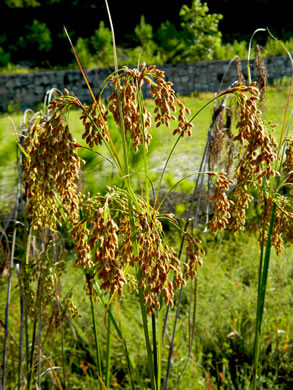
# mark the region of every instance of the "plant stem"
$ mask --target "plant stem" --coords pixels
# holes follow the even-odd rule
[[[17,222],[18,212],[20,193],[21,175],[22,163],[22,153],[20,153],[18,163],[18,172],[16,194],[15,207],[14,211],[13,222],[14,223],[12,239],[10,254],[9,265],[8,285],[7,292],[6,306],[5,313],[5,328],[4,332],[3,353],[3,359],[2,374],[3,372],[2,384],[3,390],[5,389],[6,364],[7,344],[8,333],[9,311],[11,294],[12,272],[13,265],[14,261],[14,255],[16,242]],[[20,145],[23,146],[24,134],[22,134],[20,141]]]
[[[249,61],[250,63],[250,58],[252,42],[254,35],[258,32],[262,31],[266,31],[266,29],[262,28],[258,28],[260,29],[255,30],[250,39],[249,44],[248,53],[247,66],[248,78],[248,82],[250,85],[252,81],[251,77],[250,66]]]
[[[102,374],[101,361],[99,347],[98,343],[97,330],[95,314],[94,302],[93,293],[93,288],[90,280],[88,274],[87,277],[88,285],[90,292],[89,294],[91,306],[91,312],[93,327],[95,341],[96,359],[97,369],[99,377],[102,378]],[[99,380],[99,384],[100,390],[102,390],[102,385],[100,381]]]
[[[38,364],[37,373],[38,371],[37,379],[38,387],[41,388],[41,344],[42,322],[42,307],[40,307],[39,321],[38,338]]]
[[[134,383],[133,378],[132,371],[135,370],[135,364],[128,351],[127,345],[122,333],[122,332],[117,323],[117,322],[113,316],[111,309],[108,310],[108,315],[116,331],[119,338],[121,339],[126,357],[128,370],[130,376],[131,382],[131,386],[132,390],[134,390]],[[106,309],[108,309],[108,304],[97,282],[94,282],[94,288],[101,301],[105,308]],[[139,382],[140,378],[137,374],[137,378]],[[140,382],[142,388],[142,383]]]
[[[110,365],[111,347],[111,323],[112,321],[110,315],[108,315],[107,318],[107,341],[106,360],[106,365],[105,384],[107,389],[109,389],[110,381]],[[111,305],[110,303],[108,311],[109,310],[111,310]]]
[[[158,387],[158,351],[157,347],[156,328],[156,320],[155,313],[152,313],[152,330],[153,346],[154,364],[154,372],[156,384],[157,389]]]
[[[256,385],[258,369],[259,354],[260,344],[261,328],[263,316],[266,290],[268,274],[270,258],[271,249],[272,245],[272,237],[275,217],[276,209],[276,204],[274,203],[272,207],[271,217],[270,222],[265,250],[264,249],[264,239],[262,242],[261,254],[260,259],[260,264],[261,266],[263,261],[263,267],[260,267],[259,273],[260,271],[261,275],[259,278],[257,305],[256,322],[255,331],[254,352],[254,356],[252,370],[252,378],[250,384],[250,390],[256,390]],[[264,260],[263,257],[263,252],[264,254]]]
[[[19,339],[19,353],[18,372],[18,390],[22,389],[21,388],[21,377],[22,369],[23,349],[23,341],[24,317],[24,303],[25,305],[24,299],[24,295],[25,294],[21,293],[20,300],[20,304],[21,310],[20,317],[21,321],[20,325],[20,329],[19,334],[20,332]]]
[[[35,315],[33,327],[33,332],[31,348],[31,353],[29,363],[28,382],[27,386],[28,390],[31,390],[32,380],[33,372],[34,364],[33,366],[34,356],[35,344],[36,338],[37,320],[37,316]]]
[[[150,377],[152,390],[157,390],[157,388],[155,378],[153,359],[152,355],[152,351],[149,334],[148,326],[148,322],[146,310],[144,302],[144,298],[142,289],[141,288],[141,273],[140,268],[137,273],[138,282],[139,286],[139,298],[142,317],[143,323],[144,332],[146,347],[147,349],[148,365]]]
[[[160,390],[161,386],[161,362],[162,354],[163,334],[163,312],[162,307],[163,303],[162,294],[160,297],[160,308],[158,314],[158,382],[157,384],[158,390]]]

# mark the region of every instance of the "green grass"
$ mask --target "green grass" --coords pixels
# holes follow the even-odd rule
[[[186,176],[197,172],[203,149],[206,142],[208,129],[210,125],[213,112],[213,102],[195,118],[192,138],[186,136],[180,140],[172,157],[166,173],[176,181]],[[22,120],[22,113],[12,113],[9,115],[4,113],[0,118],[0,163],[2,168],[0,174],[0,199],[6,199],[8,194],[13,193],[16,177],[14,166],[16,151],[14,132],[12,121],[18,131]],[[83,182],[84,188],[92,192],[99,191],[103,187],[106,177],[109,185],[115,183],[117,178],[110,164],[106,162],[100,157],[89,151],[79,149],[80,155],[86,160],[87,164],[84,169]],[[150,148],[149,167],[150,177],[156,187],[159,174],[162,170],[168,154],[176,139],[172,134],[172,129],[162,125],[159,129],[151,128],[150,133],[153,138]],[[268,88],[262,110],[264,119],[278,125],[275,135],[278,136],[283,120],[283,114],[287,98],[287,88]],[[192,97],[186,97],[182,98],[183,103],[190,108],[193,115],[215,96],[211,93],[199,93]],[[81,137],[84,130],[80,119],[80,111],[70,111],[68,120],[73,135],[80,144],[85,145]],[[142,154],[132,153],[132,164],[134,172],[141,172],[143,161]],[[117,137],[117,125],[111,119],[109,128],[113,137]],[[103,154],[107,153],[105,147],[98,146],[94,149]],[[146,103],[151,109],[155,104],[148,99]],[[137,181],[137,187],[141,178],[137,175],[132,178]],[[193,176],[186,181],[192,183]],[[163,182],[168,188],[168,183]]]
[[[253,234],[242,233],[234,237],[222,237],[216,241],[211,240],[210,236],[205,237],[207,252],[198,279],[197,316],[195,339],[189,362],[181,382],[179,389],[190,388],[191,382],[193,390],[222,388],[226,389],[244,389],[249,379],[248,375],[252,354],[259,249],[257,241]],[[260,356],[263,367],[259,389],[289,389],[292,382],[292,374],[293,345],[291,339],[293,330],[292,315],[292,303],[293,247],[288,247],[280,256],[272,255],[267,300],[268,304],[263,326],[263,342]],[[68,380],[74,389],[85,389],[96,384],[96,380],[90,368],[95,358],[94,340],[90,324],[90,308],[84,292],[85,281],[83,277],[73,290],[73,299],[81,316],[73,319],[71,328],[65,319],[64,326],[64,337],[65,351],[72,360],[72,365],[67,367]],[[141,319],[135,314],[138,306],[138,299],[125,289],[119,304],[119,313],[123,331],[130,353],[143,377],[148,377],[145,368],[147,360],[141,328]],[[191,283],[184,290],[180,315],[180,324],[176,332],[174,357],[170,380],[170,388],[174,389],[178,375],[184,367],[188,350],[188,309]],[[112,339],[111,374],[112,384],[115,377],[121,386],[127,386],[127,368],[121,343],[115,334]],[[63,273],[61,301],[81,273],[76,268],[72,259],[68,256],[65,261],[66,272]],[[19,301],[16,280],[14,280],[10,323],[13,337],[17,339]],[[104,311],[101,303],[97,302],[98,333],[101,345],[105,345]],[[60,333],[56,329],[54,345],[44,344],[44,351],[49,348],[52,355],[57,355],[61,353]],[[5,282],[1,281],[1,318],[4,310],[5,294]],[[170,319],[164,342],[168,342],[172,331],[171,327],[174,315],[174,309],[170,315]],[[166,368],[167,349],[163,356],[163,372]],[[56,357],[53,361],[60,366],[62,358]],[[113,314],[117,319],[117,308],[113,304]],[[101,349],[102,361],[105,356],[105,350]],[[47,383],[44,376],[43,387]],[[224,375],[221,388],[221,375]],[[14,347],[11,340],[11,352]]]

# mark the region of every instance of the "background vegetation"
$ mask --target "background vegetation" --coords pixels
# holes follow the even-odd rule
[[[123,64],[136,65],[139,55],[142,62],[159,64],[201,60],[232,59],[236,54],[245,59],[249,38],[255,29],[269,27],[273,34],[285,42],[289,50],[293,45],[292,35],[293,29],[290,13],[285,11],[289,4],[282,0],[277,3],[271,0],[246,1],[242,12],[234,0],[218,1],[210,0],[206,2],[177,0],[171,7],[167,1],[156,2],[152,0],[146,5],[129,0],[126,2],[113,2],[110,6],[113,10],[113,20],[117,34],[118,55]],[[15,65],[23,67],[53,69],[71,66],[76,67],[62,27],[65,25],[80,55],[84,67],[108,67],[113,65],[110,27],[107,18],[104,1],[89,1],[45,0],[41,2],[36,0],[5,0],[0,3],[0,12],[3,18],[12,22],[0,27],[0,66],[3,71],[17,71]],[[283,55],[281,47],[264,34],[257,39],[262,46],[265,56]],[[248,10],[247,17],[240,17]]]

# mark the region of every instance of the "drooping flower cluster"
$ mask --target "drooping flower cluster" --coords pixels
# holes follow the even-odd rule
[[[191,135],[193,125],[188,120],[187,115],[190,115],[190,110],[175,96],[175,92],[172,88],[172,83],[165,80],[165,76],[164,72],[157,69],[155,65],[148,66],[142,65],[140,69],[130,69],[125,66],[115,75],[110,77],[111,84],[114,88],[113,92],[108,99],[108,110],[106,110],[99,97],[98,101],[90,106],[86,107],[81,117],[85,127],[85,131],[83,136],[90,147],[101,142],[103,137],[105,141],[109,140],[106,123],[108,112],[111,112],[115,120],[119,127],[124,129],[126,135],[128,134],[132,141],[134,150],[137,151],[139,146],[144,144],[147,149],[152,138],[148,130],[151,126],[151,113],[146,110],[142,97],[142,88],[145,83],[149,85],[151,98],[155,101],[154,118],[155,126],[158,127],[163,124],[170,127],[170,120],[178,120],[178,125],[172,134]],[[176,104],[179,108],[178,118],[174,115],[176,112]]]
[[[212,173],[210,175],[215,177],[215,188],[214,193],[209,200],[214,203],[214,215],[207,225],[210,227],[213,232],[223,229],[227,228],[228,220],[231,218],[230,209],[234,204],[234,202],[228,199],[227,194],[229,190],[229,185],[233,183],[233,180],[229,180],[226,176],[226,173],[222,171],[219,175]]]
[[[277,157],[276,150],[276,142],[272,135],[269,135],[264,123],[260,118],[260,113],[256,104],[259,98],[259,90],[252,84],[239,94],[241,112],[240,113],[240,119],[237,125],[238,133],[234,140],[239,143],[239,150],[237,158],[237,165],[235,170],[234,179],[237,183],[233,193],[234,204],[231,211],[231,218],[229,221],[229,230],[234,231],[243,230],[245,223],[245,213],[253,197],[248,193],[248,187],[262,188],[263,184],[263,178],[265,177],[267,181],[272,177],[278,176],[280,174],[273,168],[273,164]],[[248,92],[252,95],[247,97],[244,92]]]
[[[27,157],[24,162],[24,180],[26,187],[26,193],[29,213],[32,220],[33,229],[40,230],[47,228],[55,232],[57,220],[61,217],[60,205],[62,205],[63,212],[69,220],[77,218],[78,212],[78,201],[77,184],[82,162],[75,150],[75,142],[64,119],[67,101],[59,99],[51,103],[50,109],[53,113],[49,120],[43,119],[38,123],[34,124],[30,132],[26,137],[24,147]]]
[[[151,209],[147,212],[147,207],[141,199],[137,199],[137,204],[133,206],[133,216],[129,216],[128,201],[124,193],[115,188],[109,190],[105,197],[97,196],[87,201],[84,212],[85,218],[81,221],[76,223],[72,235],[77,253],[77,266],[84,268],[94,277],[96,275],[102,281],[101,288],[112,292],[117,291],[120,295],[129,276],[126,271],[129,266],[138,271],[137,280],[144,296],[144,300],[147,310],[151,312],[160,306],[160,298],[161,294],[165,303],[173,305],[174,292],[184,284],[187,278],[192,278],[196,275],[195,268],[201,264],[199,242],[190,239],[188,248],[189,264],[181,264],[174,249],[163,242],[162,234],[162,226],[155,211]]]
[[[256,104],[259,99],[259,91],[253,84],[247,87],[239,84],[225,92],[235,94],[241,108],[239,121],[237,125],[238,133],[234,138],[235,143],[238,143],[238,154],[236,158],[236,166],[233,178],[235,186],[229,193],[229,185],[233,183],[227,179],[223,172],[218,177],[215,183],[215,192],[211,199],[214,203],[214,216],[208,225],[213,232],[223,228],[233,232],[244,229],[246,221],[246,212],[253,197],[251,192],[252,188],[263,208],[263,219],[260,226],[265,226],[264,237],[266,241],[274,202],[276,207],[274,226],[272,234],[272,244],[279,254],[283,247],[283,240],[292,241],[293,237],[292,230],[293,222],[292,199],[277,192],[278,183],[282,182],[282,186],[290,186],[293,165],[292,150],[293,143],[290,137],[284,141],[285,150],[278,153],[278,146],[274,138],[271,134],[275,128],[269,123],[267,124],[261,120],[259,111]],[[281,164],[282,154],[285,155]],[[262,231],[259,238],[262,239]],[[246,96],[247,92],[251,96]],[[280,178],[282,174],[284,178]]]
[[[204,255],[204,251],[201,247],[201,241],[195,237],[190,234],[186,232],[187,239],[188,243],[188,247],[187,245],[186,250],[188,257],[188,263],[183,263],[184,271],[184,276],[187,280],[189,278],[193,279],[197,274],[197,272],[198,266],[202,266],[203,262],[202,256]]]
[[[263,219],[266,227],[265,232],[264,239],[265,243],[267,242],[268,230],[270,223],[273,203],[276,203],[276,208],[274,222],[274,226],[272,236],[272,246],[274,246],[276,250],[277,254],[280,254],[284,248],[284,240],[287,242],[293,242],[293,204],[292,199],[290,199],[285,196],[278,194],[277,193],[273,199],[267,199],[266,206],[264,210],[264,215]],[[259,241],[263,238],[260,234]]]
[[[114,88],[112,95],[108,98],[109,104],[109,110],[113,115],[116,122],[120,127],[123,126],[126,134],[128,133],[133,142],[134,151],[138,151],[138,146],[144,143],[147,148],[151,140],[151,136],[147,130],[151,125],[151,117],[150,113],[146,111],[145,106],[140,106],[138,99],[140,98],[138,94],[142,84],[142,75],[136,70],[131,70],[125,67],[124,68],[124,72],[118,76],[114,77],[111,84]],[[122,112],[123,122],[121,122],[121,114]]]
[[[94,101],[90,106],[84,107],[83,112],[80,118],[82,120],[85,130],[82,137],[86,142],[91,149],[95,145],[102,144],[102,141],[108,142],[109,140],[107,125],[107,120],[108,112],[105,108],[104,104],[101,102],[101,98],[96,102]]]

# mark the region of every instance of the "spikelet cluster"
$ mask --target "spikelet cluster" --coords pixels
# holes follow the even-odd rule
[[[257,76],[258,74],[257,81],[257,85],[260,92],[260,101],[262,102],[264,99],[265,94],[267,86],[267,80],[268,76],[264,63],[263,59],[261,57],[261,49],[259,45],[256,45],[256,58],[255,63],[257,70]]]
[[[75,142],[64,119],[65,108],[66,101],[60,99],[51,103],[50,109],[54,112],[49,120],[42,120],[34,125],[25,140],[24,147],[27,157],[24,162],[24,180],[26,187],[26,193],[29,213],[32,220],[33,229],[40,230],[47,228],[53,231],[56,229],[57,222],[60,217],[60,204],[62,204],[63,211],[69,220],[73,220],[77,218],[78,212],[77,203],[78,205],[77,183],[79,176],[81,165],[83,162],[75,151]]]
[[[108,111],[106,110],[105,106],[101,101],[101,97],[99,97],[98,101],[94,101],[90,106],[83,107],[83,113],[80,118],[81,119],[85,129],[82,137],[91,149],[95,145],[102,144],[103,140],[107,143],[109,140],[107,122]]]
[[[157,214],[153,209],[148,211],[144,202],[139,198],[137,204],[133,206],[132,225],[130,221],[127,196],[116,188],[109,188],[106,197],[97,196],[88,200],[84,210],[85,218],[79,222],[75,224],[72,236],[75,242],[75,248],[77,252],[77,266],[84,268],[93,277],[97,276],[101,283],[101,288],[112,292],[117,291],[121,296],[124,286],[127,282],[129,276],[124,272],[127,265],[139,270],[139,275],[136,281],[130,276],[131,284],[139,286],[142,290],[147,311],[151,312],[160,306],[160,295],[164,302],[173,306],[174,291],[186,283],[186,279],[196,276],[195,268],[202,262],[199,241],[190,239],[187,251],[189,256],[189,264],[181,264],[174,249],[164,242],[162,236],[162,226]]]
[[[219,158],[221,154],[224,143],[225,135],[225,125],[223,115],[223,108],[220,106],[214,110],[214,115],[216,119],[215,119],[213,128],[212,139],[210,143],[209,150],[209,170],[213,171],[214,170],[216,169],[216,166],[219,161]]]
[[[279,172],[272,167],[277,157],[276,151],[277,145],[273,136],[269,134],[264,122],[260,118],[260,112],[257,107],[257,102],[259,99],[259,90],[252,84],[239,94],[241,112],[240,113],[240,119],[237,125],[238,133],[234,140],[239,143],[239,152],[237,158],[238,163],[235,170],[234,179],[237,183],[233,193],[234,204],[231,211],[231,218],[229,221],[229,230],[234,231],[243,230],[245,225],[245,212],[253,198],[248,192],[248,188],[253,186],[257,189],[262,188],[264,176],[268,181],[272,177],[279,176]],[[247,96],[244,92],[248,91],[251,95]]]
[[[145,209],[143,208],[141,212],[137,214],[137,238],[139,246],[138,254],[134,259],[135,263],[139,264],[141,275],[141,288],[144,294],[144,302],[149,312],[154,310],[160,307],[159,298],[161,293],[165,302],[173,306],[174,291],[181,287],[185,282],[178,257],[174,249],[163,243],[161,235],[162,231],[162,227],[154,212],[149,220]],[[171,273],[173,276],[171,279]]]
[[[150,89],[150,94],[155,103],[154,116],[155,127],[163,125],[170,126],[170,121],[178,120],[178,125],[172,134],[191,135],[193,125],[188,120],[187,115],[190,115],[190,111],[175,95],[171,82],[165,80],[165,76],[164,72],[157,69],[155,65],[147,66],[143,64],[140,69],[131,69],[125,66],[115,75],[110,77],[111,84],[114,88],[112,93],[108,100],[108,110],[106,110],[99,97],[98,101],[90,106],[84,108],[84,111],[81,117],[85,127],[85,131],[83,137],[90,147],[101,143],[103,138],[106,142],[109,140],[106,123],[108,112],[111,112],[117,124],[122,128],[132,141],[134,150],[137,152],[140,145],[145,145],[147,150],[152,138],[148,130],[152,125],[152,116],[150,112],[146,110],[142,97],[142,89],[144,84],[148,84]],[[179,106],[179,112],[177,117],[174,115]]]
[[[188,245],[186,248],[186,250],[188,257],[188,263],[183,263],[184,271],[184,277],[187,279],[192,279],[197,275],[197,271],[198,267],[203,265],[203,258],[204,252],[202,248],[201,247],[201,241],[197,238],[186,232],[187,239]]]
[[[225,172],[221,171],[220,174],[210,173],[211,176],[214,177],[215,183],[215,188],[214,193],[209,200],[214,203],[214,208],[213,206],[214,214],[213,218],[209,221],[207,225],[214,233],[219,230],[227,228],[229,218],[231,218],[230,209],[234,204],[233,200],[229,200],[227,194],[229,190],[229,186],[233,183],[233,180],[228,179]]]
[[[239,83],[234,87],[229,89],[225,92],[233,95],[237,98],[240,109],[240,118],[237,124],[238,133],[234,138],[234,143],[238,143],[238,155],[235,157],[237,162],[233,179],[236,183],[232,193],[228,196],[234,201],[230,205],[228,223],[224,219],[224,224],[212,224],[214,232],[218,228],[220,229],[227,226],[228,230],[235,232],[239,230],[243,230],[246,222],[246,211],[253,198],[249,192],[249,188],[253,187],[257,189],[262,187],[264,176],[268,181],[272,177],[278,176],[280,173],[273,168],[273,164],[277,157],[276,150],[277,145],[274,139],[268,132],[263,121],[260,118],[260,113],[256,104],[259,99],[259,91],[255,86],[255,82],[248,86]],[[221,210],[223,200],[219,200],[219,206]],[[219,207],[215,201],[215,208]],[[216,215],[220,212],[216,209]]]
[[[292,150],[293,142],[290,137],[285,140],[284,160],[281,166],[280,172],[276,170],[278,154],[278,147],[274,138],[271,134],[275,128],[269,123],[267,124],[261,120],[260,113],[256,106],[260,93],[254,84],[247,87],[239,84],[234,88],[228,89],[229,93],[235,94],[238,100],[240,109],[240,118],[237,125],[238,133],[233,139],[238,145],[237,163],[232,181],[228,180],[224,172],[216,176],[215,185],[215,191],[211,198],[214,203],[214,215],[208,225],[214,233],[222,228],[234,232],[244,229],[246,221],[246,212],[252,199],[251,189],[253,189],[262,207],[263,217],[260,226],[265,226],[264,237],[266,243],[273,205],[276,204],[274,227],[272,234],[272,244],[278,253],[282,252],[284,240],[289,241],[293,239],[292,228],[293,224],[292,199],[276,192],[276,188],[271,187],[269,191],[267,185],[273,178],[278,184],[281,174],[286,178],[282,180],[283,186],[289,186],[292,180],[293,156]],[[229,193],[229,187],[234,182],[234,188]],[[258,240],[262,240],[262,230]]]

